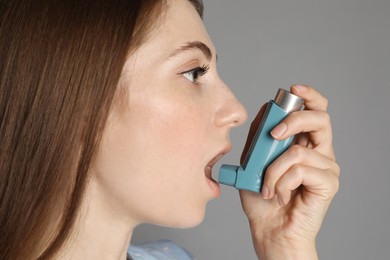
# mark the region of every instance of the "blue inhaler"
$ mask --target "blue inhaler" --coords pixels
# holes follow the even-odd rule
[[[288,91],[283,89],[279,89],[274,100],[269,102],[247,154],[243,164],[241,166],[229,165],[222,165],[220,169],[218,182],[226,185],[233,186],[239,189],[247,190],[257,192],[261,192],[261,189],[265,172],[267,167],[290,146],[294,136],[292,136],[287,139],[279,141],[274,139],[270,134],[271,130],[275,127],[290,113],[304,109],[304,99],[292,94]]]

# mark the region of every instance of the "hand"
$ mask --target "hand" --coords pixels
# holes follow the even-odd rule
[[[296,134],[293,145],[267,168],[261,194],[242,190],[240,192],[241,201],[244,211],[248,218],[257,255],[263,259],[316,259],[315,240],[321,226],[322,222],[330,203],[337,191],[339,183],[338,178],[340,170],[335,158],[332,141],[332,130],[329,116],[326,111],[327,107],[327,100],[311,87],[300,85],[295,85],[290,88],[292,93],[305,99],[305,110],[292,113],[270,132],[275,139],[282,140]],[[264,105],[252,124],[248,135],[248,139],[242,155],[241,161],[245,156],[265,109]]]

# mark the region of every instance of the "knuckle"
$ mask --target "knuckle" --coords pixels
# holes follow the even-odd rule
[[[329,192],[329,198],[332,199],[337,193],[339,189],[339,186],[340,184],[338,176],[335,174],[334,174],[333,170],[327,170],[330,171],[330,176],[331,176],[328,182]]]
[[[323,122],[327,123],[325,124],[330,124],[331,120],[330,116],[327,112],[323,112],[325,113],[322,113],[322,118]]]
[[[340,175],[341,170],[340,166],[336,163],[335,162],[334,170],[335,176],[338,178]]]
[[[322,97],[323,101],[322,100],[324,108],[327,109],[329,101],[328,100],[326,97]]]
[[[333,178],[335,179],[333,183],[332,192],[333,190],[332,195],[334,196],[336,195],[339,189],[339,187],[340,183],[338,178]]]
[[[304,169],[301,165],[297,164],[296,164],[291,167],[291,172],[296,178],[301,179],[303,178],[304,174]]]
[[[295,158],[297,158],[298,161],[302,161],[306,156],[306,149],[300,145],[293,145],[292,147],[291,145],[290,151]]]

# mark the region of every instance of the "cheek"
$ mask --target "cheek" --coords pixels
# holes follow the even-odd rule
[[[149,153],[147,156],[153,156],[155,161],[152,164],[167,163],[173,163],[177,167],[185,166],[189,164],[183,162],[193,160],[198,161],[203,153],[205,139],[207,135],[207,114],[200,104],[197,104],[189,98],[177,97],[173,94],[169,96],[159,95],[161,98],[155,98],[146,102],[138,102],[134,105],[128,121],[136,135],[135,141],[140,149]]]
[[[145,221],[167,225],[173,225],[168,222],[174,215],[174,223],[180,226],[197,224],[203,217],[206,201],[202,196],[201,188],[204,180],[204,176],[205,148],[204,143],[206,125],[203,110],[192,107],[186,106],[164,105],[164,102],[158,101],[159,106],[154,106],[149,102],[146,107],[142,101],[138,106],[133,106],[126,117],[122,118],[120,122],[112,124],[105,133],[97,162],[98,178],[102,185],[124,210],[138,216]]]
[[[150,120],[148,125],[144,125],[144,130],[140,130],[139,137],[143,139],[139,145],[143,147],[143,150],[149,158],[147,174],[151,174],[157,181],[166,184],[159,189],[166,188],[166,193],[174,191],[186,193],[184,191],[191,189],[190,185],[200,179],[200,171],[203,171],[204,151],[204,146],[205,132],[204,128],[205,122],[203,122],[202,115],[199,111],[183,109],[177,109],[174,107],[171,109],[165,109],[158,112],[154,110],[152,114],[157,116],[151,116],[152,120]]]

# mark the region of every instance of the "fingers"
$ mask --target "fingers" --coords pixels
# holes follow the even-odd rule
[[[272,199],[276,194],[280,205],[286,205],[290,200],[294,191],[294,198],[306,201],[312,198],[327,200],[331,200],[338,189],[340,168],[335,161],[332,142],[332,130],[329,116],[326,111],[328,104],[328,100],[311,87],[303,85],[295,85],[291,87],[291,92],[305,99],[305,110],[292,113],[270,132],[275,139],[282,140],[297,134],[296,139],[297,144],[292,146],[268,167],[265,174],[262,191],[262,196],[267,199]],[[298,193],[299,186],[301,188]]]
[[[301,97],[306,100],[305,101],[305,105],[306,109],[311,110],[315,110],[326,111],[327,109],[328,104],[328,100],[313,88],[309,86],[305,85],[295,85],[291,86],[291,88],[292,93]]]
[[[292,113],[287,117],[276,127],[271,131],[272,136],[276,139],[280,140],[299,133],[304,132],[321,132],[321,136],[325,134],[324,139],[327,139],[332,137],[331,127],[329,114],[323,111],[317,111],[305,110],[303,111],[298,111]]]
[[[304,192],[308,192],[311,195],[315,195],[320,198],[324,201],[330,201],[334,196],[338,190],[339,184],[337,176],[329,169],[324,170],[309,166],[303,165],[294,165],[279,179],[276,185],[276,193],[278,197],[279,204],[282,206],[287,205],[291,198],[292,191],[296,190],[299,186],[303,185]]]
[[[275,139],[282,140],[287,138],[290,136],[301,133],[296,140],[300,144],[317,150],[330,158],[335,159],[332,141],[332,132],[331,121],[329,115],[326,111],[328,103],[327,99],[314,89],[308,86],[302,85],[293,85],[291,88],[291,92],[305,99],[305,110],[292,113],[288,116],[270,132]]]
[[[332,131],[329,114],[323,111],[304,110],[292,113],[287,117],[277,126],[271,131],[271,134],[275,139],[282,140],[290,136],[300,133],[309,133],[309,138],[311,143],[314,148],[318,147],[322,153],[332,156]]]
[[[307,148],[299,145],[295,145],[291,147],[269,166],[266,171],[263,184],[262,192],[263,198],[272,198],[277,191],[277,184],[281,178],[291,170],[301,166],[304,167],[309,167],[327,171],[329,170],[334,175],[338,177],[340,170],[338,165],[332,160],[318,152],[312,149]]]

